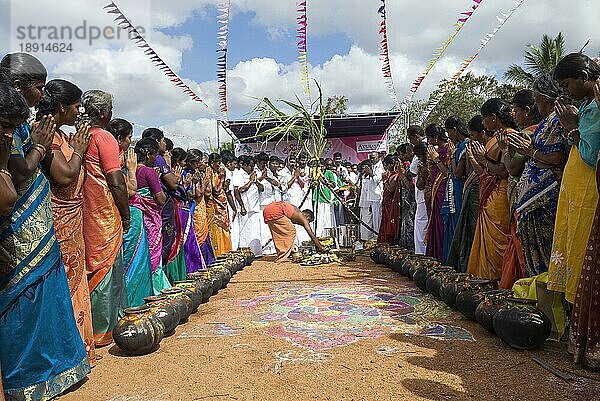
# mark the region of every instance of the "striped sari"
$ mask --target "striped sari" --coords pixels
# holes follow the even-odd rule
[[[174,240],[168,257],[167,264],[164,269],[166,275],[170,282],[181,281],[186,279],[186,261],[183,234],[185,227],[182,219],[181,204],[177,198],[173,197],[174,209]]]
[[[47,400],[57,396],[84,378],[90,371],[90,364],[74,316],[69,287],[55,232],[50,200],[50,186],[44,176],[38,168],[33,176],[22,185],[16,188],[19,197],[11,216],[0,217],[0,361],[4,391],[8,400]],[[23,158],[31,149],[30,126],[25,122],[14,132],[12,158]]]
[[[223,187],[218,192],[214,189],[222,185],[221,179],[218,172],[214,172],[209,167],[206,174],[212,177],[213,195],[207,206],[207,214],[209,222],[209,233],[215,256],[219,256],[226,253],[230,252],[232,248],[230,229],[228,210],[228,204],[226,194]]]
[[[442,206],[441,213],[444,225],[443,250],[443,262],[448,259],[454,235],[459,219],[462,207],[463,195],[463,191],[465,180],[464,178],[455,178],[451,166],[447,183],[444,201]],[[466,158],[466,147],[467,141],[463,140],[458,146],[454,154],[455,163],[458,165],[461,160]]]
[[[131,219],[129,231],[124,234],[123,243],[123,253],[125,277],[125,281],[127,293],[127,305],[130,307],[144,305],[144,297],[153,295],[152,280],[152,269],[150,255],[150,251],[147,234],[144,226],[143,213],[138,207],[129,206]]]
[[[199,246],[195,232],[193,215],[194,215],[196,205],[194,201],[189,203],[189,207],[184,204],[180,209],[182,225],[184,226],[182,239],[184,246],[185,261],[186,273],[191,273],[206,269],[206,264]]]
[[[431,167],[430,179],[431,187],[431,202],[429,210],[429,219],[426,237],[426,256],[435,257],[439,262],[443,262],[444,221],[441,213],[445,197],[448,178],[448,174],[443,172],[435,163]],[[445,146],[438,149],[439,157],[442,164],[449,166],[449,147],[446,143]]]
[[[195,235],[205,262],[209,265],[216,259],[214,253],[209,236],[209,225],[207,209],[205,198],[203,195],[198,202],[196,201],[193,215]]]

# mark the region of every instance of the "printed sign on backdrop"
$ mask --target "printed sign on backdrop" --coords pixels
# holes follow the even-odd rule
[[[377,151],[387,151],[387,135],[365,135],[360,136],[337,138],[329,138],[327,144],[323,157],[326,158],[333,158],[333,154],[337,152],[341,153],[344,161],[348,161],[352,163],[358,163],[367,159],[370,152]],[[236,146],[236,154],[240,155],[244,154],[249,155],[254,155],[262,152],[279,157],[284,160],[291,154],[297,153],[300,149],[298,141],[283,141],[278,143],[277,142],[241,143]]]

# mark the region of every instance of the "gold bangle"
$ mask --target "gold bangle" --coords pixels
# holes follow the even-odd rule
[[[0,169],[0,173],[7,175],[12,181],[12,177],[11,173],[8,170],[4,169]]]
[[[535,159],[535,157],[536,153],[540,150],[536,149],[535,149],[532,155],[532,158]]]
[[[37,151],[40,155],[40,159],[44,159],[45,155],[45,154],[46,153],[41,150],[36,146],[35,146],[31,149]]]
[[[39,148],[37,149],[41,148],[41,150],[43,153],[44,155],[47,151],[47,148],[44,146],[40,144],[35,144],[34,143],[33,148]]]
[[[75,151],[73,151],[73,154],[74,156],[78,156],[81,160],[82,162],[83,160],[83,156],[79,153]]]

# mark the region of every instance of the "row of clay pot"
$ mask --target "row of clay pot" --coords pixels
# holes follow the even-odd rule
[[[162,290],[160,295],[151,296],[144,298],[145,305],[125,309],[125,315],[113,330],[113,338],[116,344],[126,353],[130,355],[144,355],[156,350],[161,340],[173,334],[179,324],[187,322],[190,315],[197,312],[201,304],[206,302],[221,289],[227,285],[234,274],[248,266],[254,261],[255,257],[249,248],[243,248],[238,251],[219,256],[216,261],[205,270],[189,274],[186,281],[173,282],[174,287]]]
[[[370,257],[375,263],[382,264],[394,271],[413,280],[417,287],[443,301],[450,307],[461,311],[467,318],[478,322],[489,331],[497,335],[512,347],[519,349],[532,349],[546,341],[550,334],[551,326],[550,320],[536,305],[536,301],[513,297],[512,290],[497,290],[495,282],[477,278],[465,273],[458,273],[451,267],[443,266],[433,258],[413,254],[397,247],[382,244],[371,250]]]

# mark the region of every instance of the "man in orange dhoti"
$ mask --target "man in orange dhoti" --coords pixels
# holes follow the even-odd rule
[[[313,211],[307,210],[301,211],[296,207],[286,202],[274,202],[265,207],[263,214],[264,220],[271,232],[273,241],[277,252],[277,261],[286,261],[293,249],[296,236],[296,231],[294,224],[302,225],[320,253],[325,251],[323,247],[312,230],[310,224],[314,219]]]

